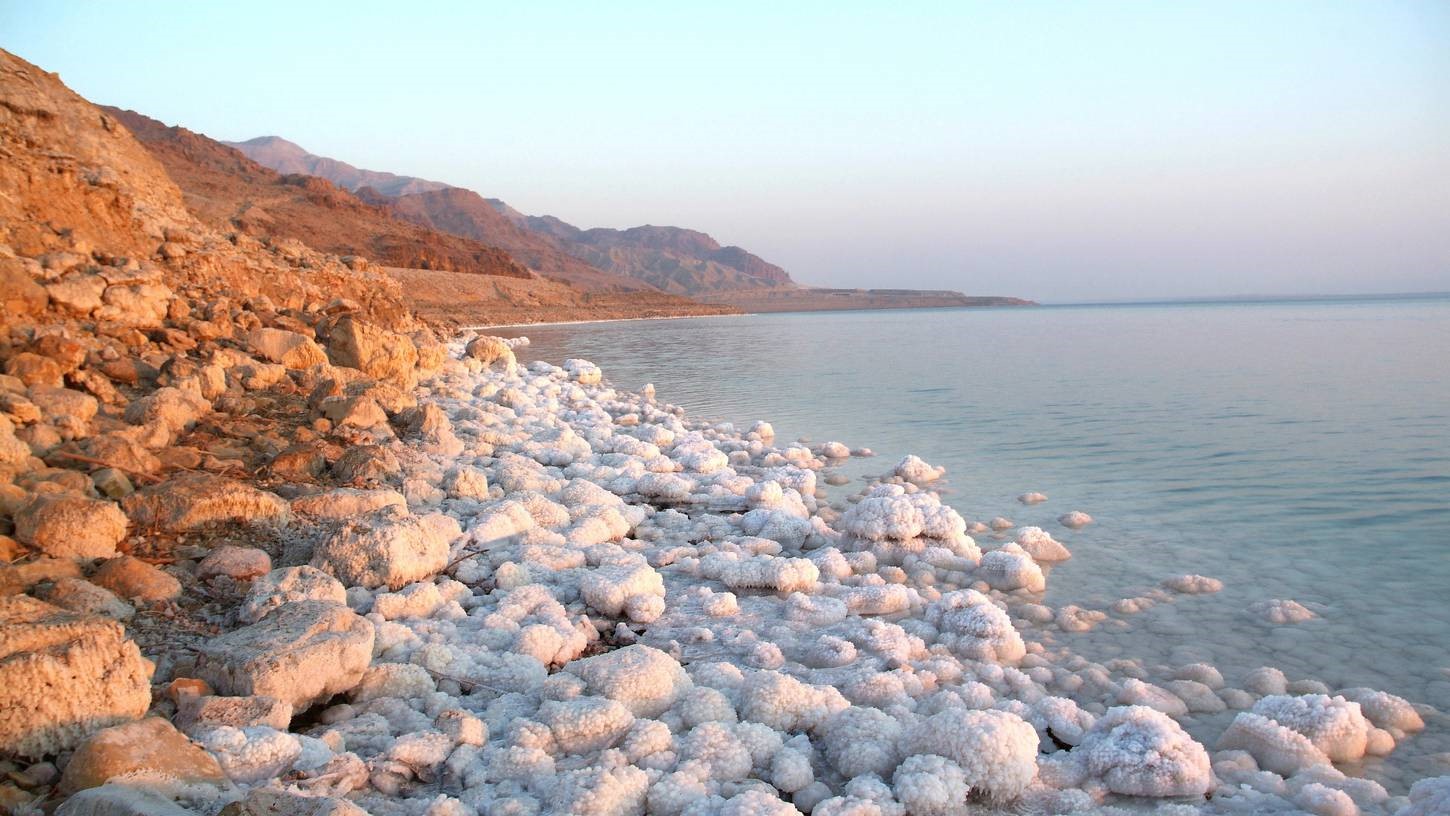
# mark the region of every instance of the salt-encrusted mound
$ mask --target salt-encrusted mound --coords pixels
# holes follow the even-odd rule
[[[1413,784],[1409,793],[1409,804],[1397,812],[1394,816],[1442,816],[1450,812],[1450,775],[1419,780]]]
[[[637,717],[655,717],[672,707],[693,685],[679,662],[663,652],[644,645],[632,645],[612,652],[568,663],[564,670],[583,679],[589,692],[620,702]]]
[[[1005,591],[1021,589],[1031,592],[1041,592],[1045,590],[1045,577],[1041,569],[1031,556],[1015,543],[1010,543],[1000,548],[984,554],[975,574],[994,589]]]
[[[895,475],[908,482],[919,484],[925,484],[935,481],[945,475],[946,468],[933,466],[914,455],[908,455],[896,465],[893,471]]]
[[[1072,785],[1080,785],[1087,779],[1099,780],[1109,791],[1126,795],[1156,797],[1201,796],[1211,788],[1213,777],[1207,751],[1187,734],[1173,719],[1154,709],[1142,706],[1110,708],[1088,731],[1080,744],[1067,755],[1066,762],[1077,764]]]
[[[1037,562],[1053,562],[1067,560],[1072,556],[1069,550],[1045,531],[1038,527],[1029,526],[1020,529],[1016,538],[1016,544]]]
[[[121,625],[109,618],[71,613],[24,595],[0,596],[0,752],[35,758],[71,748],[91,732],[144,715],[150,705],[151,662],[144,659]]]
[[[960,766],[945,757],[928,754],[920,754],[909,758],[896,768],[892,778],[894,797],[914,816],[951,816],[962,811],[971,789],[966,774]]]
[[[963,590],[948,593],[927,606],[925,620],[936,628],[939,634],[937,641],[962,657],[1011,665],[1021,660],[1026,654],[1025,644],[1006,613],[983,594],[974,590]]]
[[[1019,797],[1036,776],[1037,734],[1031,725],[1018,716],[1004,711],[992,710],[981,711],[953,708],[933,715],[912,727],[902,739],[902,753],[908,757],[920,754],[934,754],[951,760],[959,766],[971,791],[999,801],[1006,801]]]
[[[197,674],[221,693],[235,695],[264,695],[287,701],[298,712],[333,695],[351,689],[360,680],[372,657],[374,634],[373,625],[343,605],[323,601],[306,600],[287,603],[270,612],[257,623],[212,639],[203,647],[197,661]]]

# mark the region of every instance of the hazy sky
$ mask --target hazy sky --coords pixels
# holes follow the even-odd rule
[[[272,133],[357,165],[446,181],[584,226],[680,225],[701,229],[780,264],[803,282],[832,285],[943,287],[1056,301],[1245,293],[1450,290],[1450,3],[1373,0],[1284,2],[840,3],[557,3],[47,2],[0,0],[0,45],[60,75],[78,93],[227,140]]]

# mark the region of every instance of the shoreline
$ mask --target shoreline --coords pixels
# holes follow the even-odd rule
[[[706,318],[731,317],[731,318],[752,316],[754,313],[742,312],[735,313],[686,315],[673,315],[615,318],[550,321],[527,323],[517,323],[459,326],[458,332],[482,332],[494,329],[506,329],[542,326],[555,326],[648,321],[680,320]]]

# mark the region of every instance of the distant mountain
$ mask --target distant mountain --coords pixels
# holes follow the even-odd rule
[[[528,279],[532,274],[504,250],[477,240],[432,230],[395,216],[390,209],[370,204],[324,179],[310,175],[282,175],[219,142],[181,127],[172,127],[133,111],[105,107],[101,108],[122,123],[152,155],[181,190],[188,207],[201,220],[225,229],[235,229],[260,237],[295,238],[317,250],[344,255],[361,255],[385,266],[452,271]]]
[[[230,144],[260,163],[280,171],[317,175],[359,194],[366,201],[389,207],[401,218],[441,231],[502,247],[543,275],[592,288],[606,287],[616,274],[662,291],[689,296],[713,292],[765,288],[790,288],[796,285],[784,270],[737,246],[722,246],[706,233],[681,228],[649,225],[624,230],[581,229],[551,216],[526,216],[496,199],[486,199],[472,191],[406,176],[362,170],[345,163],[307,153],[303,148],[274,136]]]
[[[276,136],[262,136],[242,142],[220,142],[225,145],[239,150],[253,160],[282,174],[297,174],[321,177],[352,192],[364,187],[370,187],[387,196],[396,196],[442,189],[450,186],[442,183],[385,172],[362,170],[344,162],[311,154],[296,144]]]

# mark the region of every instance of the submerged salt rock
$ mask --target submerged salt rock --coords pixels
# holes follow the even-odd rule
[[[144,489],[127,497],[121,504],[137,527],[183,532],[229,522],[281,526],[289,522],[291,513],[288,502],[274,494],[263,491],[239,481],[206,473],[192,473]]]
[[[119,623],[103,617],[68,612],[27,596],[0,596],[0,752],[30,757],[66,750],[96,730],[144,715],[150,704],[150,680],[153,669]]]
[[[60,782],[60,790],[67,794],[99,786],[116,777],[141,772],[161,775],[183,783],[201,783],[219,786],[227,785],[227,779],[217,762],[209,753],[190,741],[165,719],[150,717],[134,722],[115,726],[99,731],[82,743],[66,766]]]
[[[1019,797],[1036,776],[1037,734],[1031,725],[1016,715],[1000,710],[981,711],[953,708],[933,715],[914,725],[903,737],[902,743],[904,755],[934,754],[952,760],[961,768],[971,792],[998,801],[1009,801]]]
[[[1094,519],[1087,513],[1080,511],[1071,511],[1059,517],[1058,521],[1062,525],[1071,529],[1079,529],[1093,523]]]
[[[54,557],[63,558],[108,558],[115,555],[117,545],[124,539],[127,528],[127,517],[115,503],[70,494],[38,495],[14,513],[16,539]]]
[[[1254,603],[1246,609],[1251,616],[1266,623],[1274,625],[1287,625],[1300,623],[1317,618],[1316,613],[1295,601],[1284,599],[1273,599]]]
[[[202,647],[197,662],[197,676],[211,684],[219,693],[235,695],[267,695],[288,702],[298,712],[335,694],[351,689],[361,678],[372,657],[374,626],[345,606],[324,601],[305,600],[284,604],[263,617],[259,622],[212,639]]]
[[[1037,562],[1053,562],[1067,560],[1072,556],[1069,550],[1041,528],[1029,526],[1020,529],[1016,538],[1016,543]]]
[[[1018,496],[1016,500],[1025,505],[1035,505],[1047,501],[1048,497],[1044,494],[1039,492],[1028,492]]]
[[[1162,582],[1162,586],[1167,589],[1184,594],[1209,594],[1219,592],[1224,588],[1221,580],[1194,574],[1186,574],[1166,579]]]
[[[311,565],[336,577],[346,585],[373,588],[384,586],[394,589],[432,577],[446,567],[450,543],[421,519],[390,507],[349,522],[320,544],[314,552]]]
[[[1397,812],[1394,816],[1442,816],[1450,812],[1450,775],[1418,780],[1409,791],[1409,804]]]
[[[620,702],[637,717],[656,717],[663,713],[692,688],[692,682],[679,662],[665,653],[651,647],[636,644],[597,656],[569,662],[563,670],[584,679],[588,693]]]
[[[940,479],[946,472],[946,468],[933,466],[914,455],[908,455],[895,466],[893,471],[894,475],[908,482],[916,484],[926,484]]]
[[[974,574],[994,589],[1008,591],[1022,589],[1028,592],[1043,592],[1046,587],[1044,574],[1035,561],[1020,546],[1010,543],[998,549],[984,554]]]

